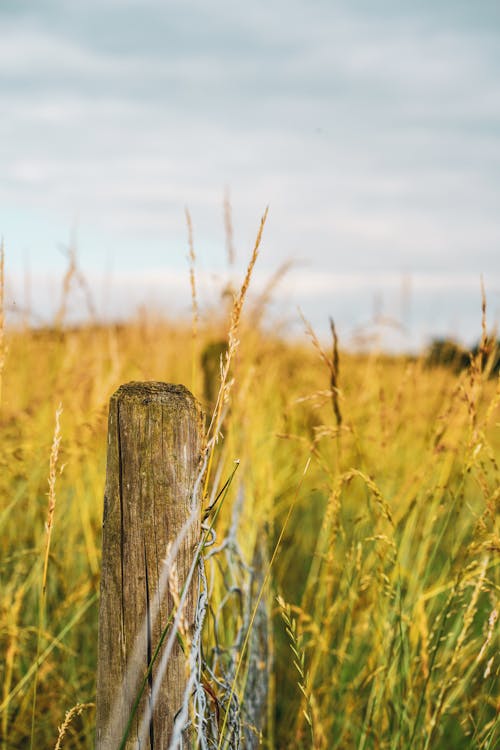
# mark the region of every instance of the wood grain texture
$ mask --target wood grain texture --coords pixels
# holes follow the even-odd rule
[[[182,386],[154,382],[131,383],[119,387],[110,400],[107,467],[103,523],[103,547],[98,651],[96,741],[96,750],[118,750],[136,696],[155,648],[173,610],[176,584],[180,594],[200,538],[200,513],[192,510],[194,484],[200,467],[201,419],[197,403],[189,391]],[[167,749],[175,715],[182,701],[186,675],[185,658],[177,638],[163,679],[158,681],[158,666],[161,656],[156,661],[127,741],[126,749],[162,750]],[[193,624],[197,581],[195,575],[184,612],[188,630]],[[187,526],[187,530],[173,565],[168,571],[164,562],[170,547]],[[140,738],[140,725],[146,715],[147,737]],[[150,705],[153,686],[158,690],[155,706]]]

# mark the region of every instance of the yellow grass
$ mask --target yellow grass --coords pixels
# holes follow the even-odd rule
[[[265,595],[273,609],[275,656],[263,747],[372,749],[496,748],[499,741],[499,640],[498,636],[500,456],[498,380],[486,376],[478,362],[458,376],[445,369],[427,369],[422,359],[350,354],[340,349],[333,384],[330,355],[318,340],[285,343],[248,324],[238,303],[232,321],[197,319],[197,351],[231,333],[229,362],[211,433],[224,433],[214,451],[212,476],[227,477],[236,458],[242,460],[238,475],[246,497],[239,531],[242,548],[251,562],[256,541],[266,537],[270,556],[276,550]],[[144,315],[126,324],[40,330],[7,330],[2,351],[9,350],[4,369],[1,413],[0,528],[0,725],[2,750],[29,745],[34,684],[37,688],[33,747],[93,748],[93,711],[82,708],[95,701],[97,607],[108,400],[118,385],[131,380],[160,380],[198,384],[198,398],[203,399],[200,357],[193,378],[191,357],[185,345],[192,335],[192,327]],[[231,522],[232,492],[216,520],[221,537]],[[65,413],[54,435],[54,415],[60,402]],[[43,579],[44,615],[39,629],[40,587]],[[213,580],[213,597],[222,596],[222,582]],[[50,521],[46,530],[48,479]],[[294,666],[290,648],[300,659]]]

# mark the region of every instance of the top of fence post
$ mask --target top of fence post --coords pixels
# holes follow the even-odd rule
[[[103,524],[103,549],[99,622],[97,687],[96,748],[100,750],[147,747],[151,750],[165,750],[168,746],[176,711],[181,706],[186,677],[184,647],[188,645],[196,602],[196,574],[192,578],[180,623],[179,632],[162,675],[167,632],[187,578],[194,565],[194,551],[200,538],[199,474],[202,439],[201,416],[197,401],[184,386],[155,382],[133,382],[121,386],[111,398],[109,411],[107,468]],[[145,679],[145,688],[134,716],[134,705]],[[148,676],[147,671],[157,649],[158,655]]]

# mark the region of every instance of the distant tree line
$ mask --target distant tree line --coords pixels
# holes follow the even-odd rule
[[[469,367],[472,360],[479,357],[482,371],[487,370],[492,377],[500,373],[500,340],[493,336],[489,336],[476,343],[471,349],[465,348],[453,339],[441,338],[433,340],[426,352],[425,362],[428,367],[447,367],[458,373]]]

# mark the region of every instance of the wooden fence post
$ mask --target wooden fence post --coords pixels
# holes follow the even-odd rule
[[[133,382],[121,386],[110,399],[107,465],[103,526],[103,549],[99,622],[97,685],[96,749],[101,750],[118,750],[149,663],[174,609],[193,561],[195,549],[200,539],[200,500],[193,497],[197,475],[200,470],[201,420],[196,400],[184,386],[153,382]],[[166,637],[147,683],[125,745],[127,749],[167,750],[176,712],[181,707],[186,681],[186,660],[179,638],[175,640],[164,676],[157,674]],[[183,628],[192,627],[196,602],[196,574],[184,607]],[[170,557],[180,541],[174,564],[167,567],[164,562],[171,549]],[[141,737],[141,726],[147,735]]]

